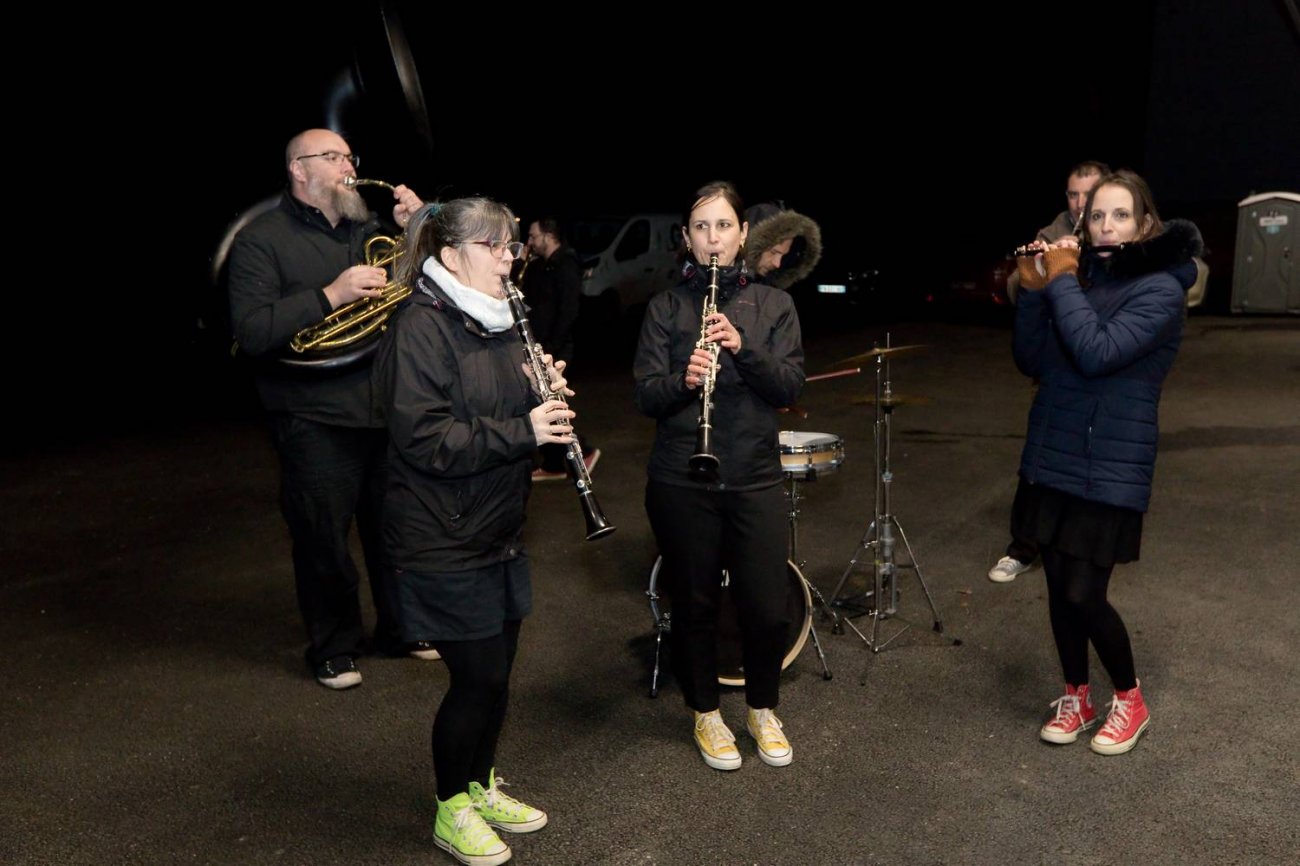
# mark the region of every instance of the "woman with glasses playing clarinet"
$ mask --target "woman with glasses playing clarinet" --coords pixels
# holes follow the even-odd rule
[[[649,463],[645,506],[663,559],[663,571],[672,600],[672,667],[694,717],[694,741],[707,766],[721,770],[737,770],[742,759],[733,734],[721,717],[717,654],[717,634],[722,572],[727,569],[740,625],[747,706],[746,727],[763,762],[780,767],[792,761],[792,748],[775,713],[789,615],[786,604],[786,514],[778,438],[778,408],[793,404],[804,382],[801,331],[790,295],[755,281],[742,258],[747,234],[743,204],[731,184],[716,181],[697,190],[684,223],[684,260],[679,285],[650,299],[634,363],[636,406],[656,421],[657,431]]]
[[[523,618],[532,606],[529,564],[521,543],[535,449],[544,443],[569,443],[573,413],[561,399],[541,400],[527,368],[502,282],[523,245],[515,241],[516,221],[508,207],[484,198],[465,198],[422,207],[411,221],[399,278],[413,289],[407,303],[392,319],[375,362],[376,390],[383,400],[389,434],[389,482],[384,503],[384,537],[402,631],[409,639],[432,641],[448,667],[451,682],[432,723],[432,750],[437,789],[435,843],[463,863],[488,866],[509,860],[510,850],[494,830],[523,834],[545,826],[547,815],[504,794],[496,774],[496,749],[507,709],[508,686]],[[557,362],[551,391],[569,396]]]

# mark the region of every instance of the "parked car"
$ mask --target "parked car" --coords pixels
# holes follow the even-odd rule
[[[601,300],[605,313],[621,313],[643,308],[650,296],[675,284],[678,278],[677,252],[681,243],[680,220],[672,214],[637,214],[625,219],[609,234],[610,220],[576,221],[574,247],[583,255],[584,266],[582,294],[586,298]],[[598,249],[582,249],[592,241],[603,242]]]
[[[608,356],[629,353],[650,296],[674,286],[679,278],[678,251],[682,240],[679,217],[669,214],[643,213],[624,218],[591,218],[574,220],[570,240],[584,262],[581,311],[578,329],[580,355],[585,348],[593,354]]]

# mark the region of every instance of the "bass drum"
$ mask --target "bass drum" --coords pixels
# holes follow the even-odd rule
[[[729,576],[724,569],[721,582],[724,588],[719,615],[718,632],[718,679],[721,684],[731,686],[743,686],[745,682],[743,668],[741,635],[735,605],[727,588],[729,584]],[[812,600],[808,585],[798,567],[792,562],[787,560],[786,600],[791,625],[786,635],[785,648],[781,669],[786,669],[800,653],[808,639],[812,622]],[[655,626],[663,632],[671,631],[670,599],[661,594],[660,579],[662,560],[660,555],[652,567],[647,593]]]

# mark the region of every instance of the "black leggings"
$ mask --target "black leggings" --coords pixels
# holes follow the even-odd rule
[[[1092,643],[1115,688],[1122,691],[1137,686],[1129,635],[1120,616],[1107,600],[1107,589],[1113,566],[1100,566],[1061,553],[1045,545],[1040,551],[1048,588],[1051,625],[1066,682],[1075,686],[1088,683],[1088,641]]]
[[[437,712],[432,728],[432,752],[437,784],[437,798],[443,801],[468,790],[469,781],[477,781],[486,788],[491,784],[490,774],[495,764],[495,751],[507,709],[509,676],[517,650],[521,620],[505,621],[503,633],[492,637],[467,641],[436,641],[436,646],[449,670],[450,684]]]

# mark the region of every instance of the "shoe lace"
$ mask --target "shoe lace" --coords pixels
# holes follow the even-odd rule
[[[782,731],[783,723],[776,717],[771,709],[763,709],[754,711],[754,723],[763,742],[780,741],[783,737]]]
[[[1124,700],[1115,695],[1110,702],[1107,720],[1100,733],[1112,737],[1119,736],[1129,726],[1132,702]]]
[[[494,832],[478,814],[472,804],[455,812],[454,837],[462,843],[459,847],[478,850],[488,845],[495,836]]]
[[[1059,698],[1050,705],[1056,709],[1056,715],[1053,723],[1067,726],[1073,721],[1074,717],[1081,714],[1080,701],[1078,694],[1066,694]]]
[[[484,791],[483,802],[488,808],[516,816],[522,816],[532,808],[500,790],[500,787],[509,785],[500,777],[496,777],[493,787]]]
[[[735,743],[735,736],[726,726],[717,713],[701,714],[697,724],[697,729],[702,732],[708,742],[709,747],[712,751],[716,751],[724,747]]]

